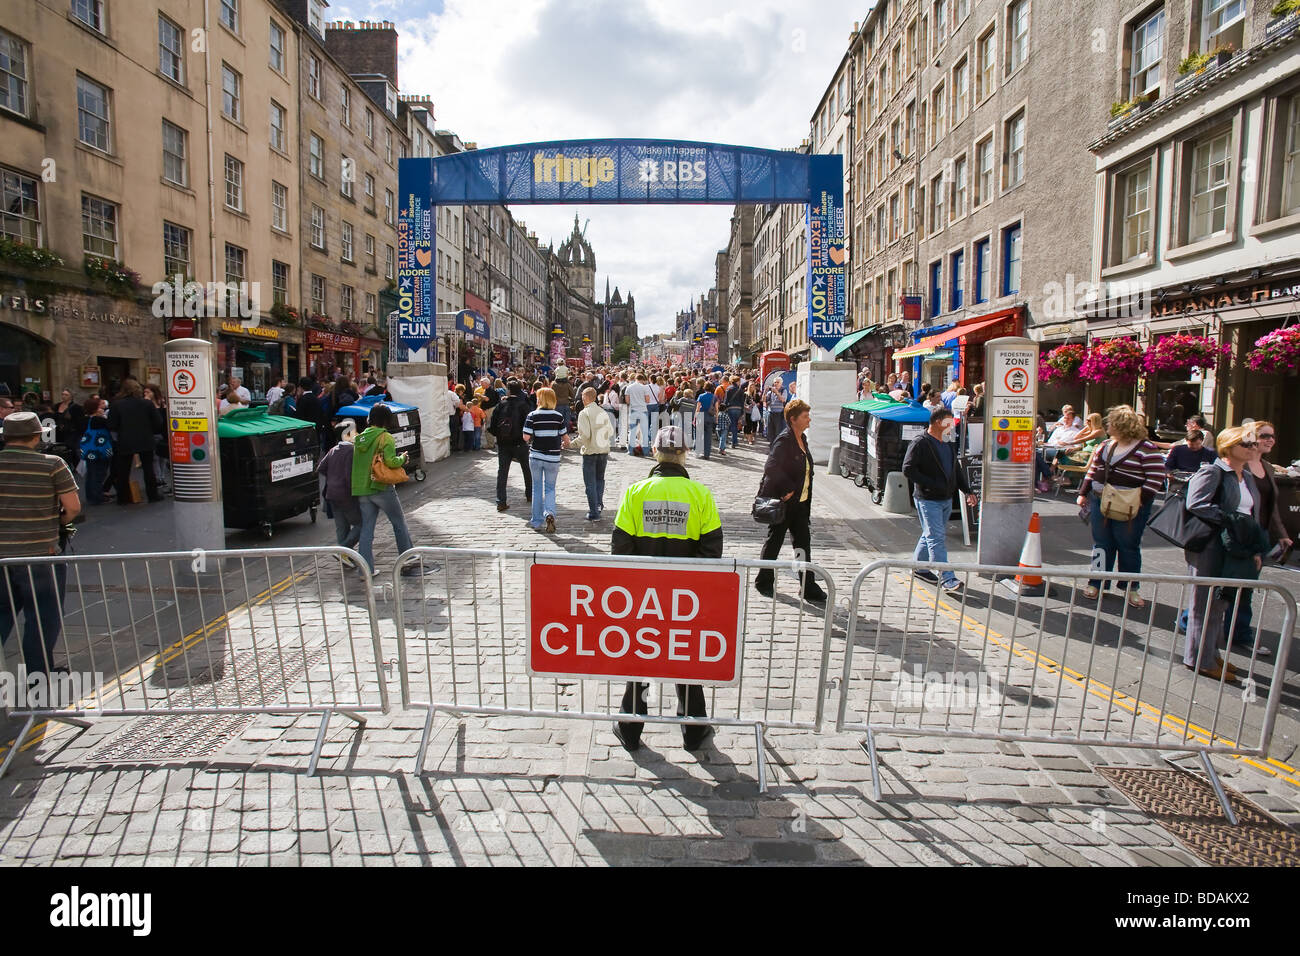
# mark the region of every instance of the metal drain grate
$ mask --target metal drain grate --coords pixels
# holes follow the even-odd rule
[[[1213,866],[1300,866],[1300,834],[1276,820],[1235,790],[1225,787],[1225,791],[1239,821],[1237,826],[1229,825],[1213,789],[1208,782],[1180,770],[1120,767],[1097,767],[1097,771],[1153,820],[1176,837],[1187,849],[1203,861]]]
[[[239,734],[257,718],[255,714],[221,714],[217,715],[151,715],[138,718],[86,758],[94,762],[126,762],[181,759],[210,756]],[[172,689],[171,696],[176,706],[191,707],[222,706],[260,706],[285,698],[287,693],[324,655],[324,649],[318,649],[304,662],[302,652],[245,651],[224,662],[221,671],[227,675],[213,682]],[[250,680],[249,674],[262,674],[261,682]],[[236,687],[235,673],[245,674]],[[250,693],[260,687],[260,693]]]
[[[96,762],[125,762],[180,759],[210,756],[239,734],[255,719],[254,715],[187,715],[183,716],[150,716],[137,719],[121,732],[113,737],[110,743],[96,751],[89,759]]]

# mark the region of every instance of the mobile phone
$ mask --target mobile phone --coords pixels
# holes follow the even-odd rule
[[[1268,554],[1266,559],[1272,563],[1280,563],[1283,558],[1290,549],[1284,548],[1282,544],[1278,542]]]

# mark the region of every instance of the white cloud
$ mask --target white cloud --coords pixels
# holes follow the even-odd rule
[[[865,15],[870,0],[791,3],[763,0],[742,5],[711,0],[448,0],[438,12],[383,0],[355,0],[330,6],[332,18],[393,19],[399,32],[401,91],[432,96],[439,125],[482,147],[551,139],[625,137],[689,139],[775,148],[797,145],[807,134],[811,114],[843,55],[852,23]],[[714,284],[714,254],[728,241],[731,206],[596,206],[579,208],[598,261],[598,289],[603,292],[606,276],[624,292],[635,292],[641,334],[669,330],[675,312]],[[541,239],[559,242],[571,232],[574,206],[520,206],[513,209]]]

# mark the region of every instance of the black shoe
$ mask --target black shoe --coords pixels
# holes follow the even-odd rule
[[[761,596],[768,598],[772,598],[774,594],[774,583],[766,583],[759,581],[755,581],[755,588]]]
[[[434,563],[427,563],[423,564],[415,564],[409,565],[401,570],[400,576],[407,577],[414,577],[432,574],[436,573],[442,570],[441,565]]]
[[[827,594],[818,585],[815,584],[804,587],[803,596],[805,600],[816,603],[825,603],[827,599]]]
[[[939,578],[935,573],[924,569],[918,569],[913,571],[913,576],[928,583],[934,584],[939,582]]]
[[[696,751],[702,748],[708,740],[712,738],[715,732],[714,727],[710,725],[702,726],[683,726],[683,748],[689,751]]]
[[[630,753],[635,752],[640,749],[641,744],[638,736],[634,737],[629,734],[625,736],[624,732],[620,724],[616,723],[613,729],[613,733],[625,750]]]
[[[508,503],[502,502],[497,504],[497,512],[503,512],[508,511],[509,507]]]

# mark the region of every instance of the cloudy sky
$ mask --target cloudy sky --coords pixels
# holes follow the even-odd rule
[[[753,0],[729,3],[705,0],[334,0],[326,12],[331,19],[394,20],[399,32],[401,92],[429,95],[434,100],[438,126],[485,147],[563,138],[663,137],[777,148],[796,146],[807,135],[811,114],[843,54],[853,22],[862,19],[875,0]],[[570,233],[576,210],[595,252],[601,293],[607,277],[624,292],[635,293],[641,335],[671,330],[674,313],[714,284],[714,255],[728,241],[730,206],[514,206],[514,213],[542,238],[559,242]]]

